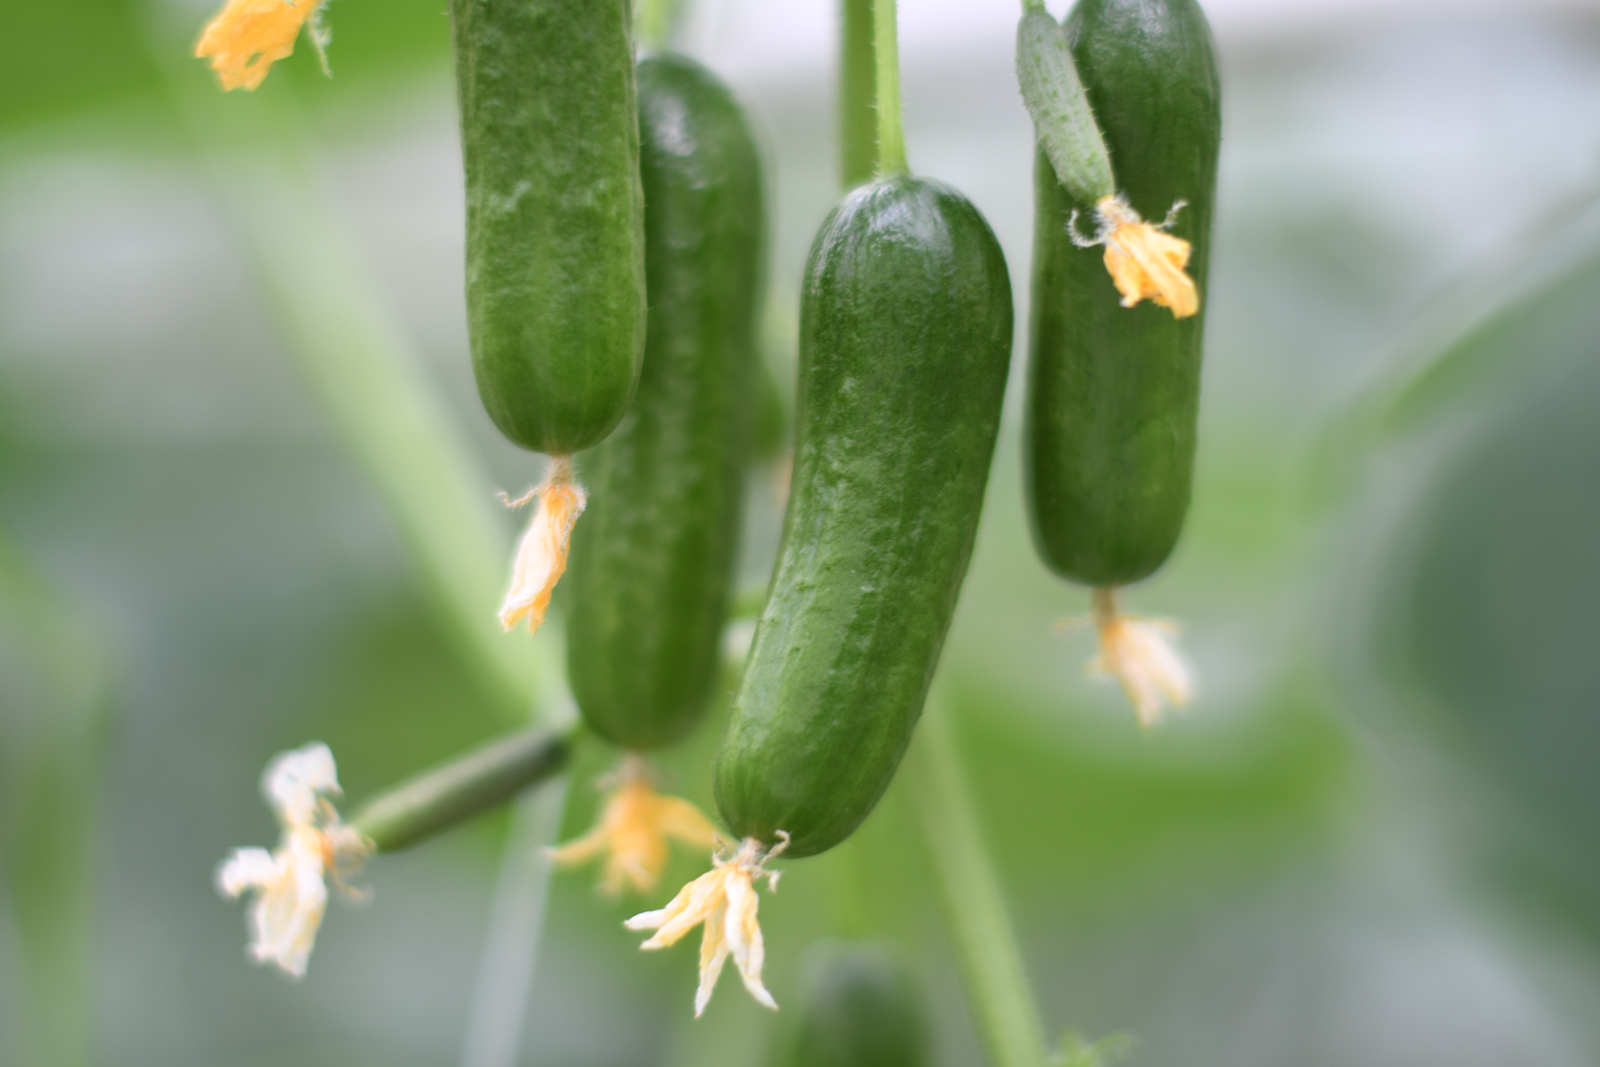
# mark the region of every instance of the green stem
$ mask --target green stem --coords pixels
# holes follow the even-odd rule
[[[538,728],[512,734],[425,772],[368,801],[349,821],[349,825],[372,840],[378,852],[402,850],[500,805],[528,787],[559,774],[569,760],[576,727],[560,731]]]
[[[1046,6],[1044,0],[1022,0],[1022,7],[1024,12],[1035,10],[1045,10]]]
[[[878,175],[885,177],[907,174],[908,170],[902,122],[897,30],[897,0],[879,0],[873,5],[878,115]]]
[[[930,701],[906,761],[935,872],[941,908],[971,1012],[992,1067],[1042,1067],[1046,1060],[1043,1032],[995,870],[982,840],[981,832],[950,727],[935,695]]]
[[[840,68],[839,105],[841,182],[849,190],[868,181],[876,174],[878,164],[877,95],[877,77],[874,44],[874,0],[841,0]]]

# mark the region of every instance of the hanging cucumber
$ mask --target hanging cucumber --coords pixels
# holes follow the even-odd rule
[[[719,747],[714,790],[724,822],[743,840],[662,909],[633,916],[629,929],[657,931],[641,947],[664,949],[704,922],[696,1015],[704,1010],[726,957],[732,954],[746,988],[760,1004],[777,1007],[761,980],[764,954],[755,883],[778,877],[765,864],[788,849],[801,856],[821,852],[842,840],[865,818],[891,780],[923,705],[972,549],[1000,414],[1012,336],[1011,294],[1003,255],[989,227],[970,202],[941,183],[895,174],[853,191],[830,215],[812,246],[802,290],[795,463],[783,539],[769,595]]]
[[[619,422],[634,392],[641,366],[645,324],[642,207],[630,4],[624,0],[451,0],[467,202],[466,291],[472,358],[481,401],[494,423],[510,441],[555,458],[545,482],[522,500],[538,497],[541,505],[519,547],[512,584],[500,614],[507,630],[524,618],[537,629],[566,563],[566,541],[587,500],[565,457],[601,442]]]
[[[755,333],[763,286],[764,210],[759,156],[749,125],[731,93],[704,67],[684,57],[647,58],[638,67],[649,312],[645,360],[638,393],[619,430],[583,460],[584,477],[594,494],[585,521],[575,533],[567,633],[569,682],[585,719],[603,736],[634,751],[655,748],[681,738],[703,715],[719,667],[720,638],[737,550],[758,351]]]
[[[734,834],[770,843],[786,831],[791,855],[823,852],[848,836],[887,788],[921,710],[971,552],[999,418],[1011,343],[1012,297],[1001,250],[984,220],[965,197],[936,182],[897,175],[860,188],[834,210],[813,244],[803,283],[796,457],[782,546],[769,595],[720,745],[715,780],[718,808]]]
[[[567,632],[569,683],[585,720],[602,736],[637,753],[678,740],[703,717],[720,668],[722,631],[737,548],[758,363],[757,310],[762,295],[765,221],[759,153],[744,114],[729,90],[701,65],[681,56],[662,55],[638,64],[647,279],[651,297],[644,367],[635,400],[616,432],[584,461],[596,500],[575,536]],[[716,830],[689,802],[656,792],[642,759],[628,756],[594,831],[557,851],[557,862],[576,865],[606,853],[603,889],[650,891],[667,859],[667,837],[709,853]]]
[[[1188,506],[1195,449],[1204,315],[1151,306],[1131,306],[1103,277],[1113,253],[1096,254],[1074,230],[1075,215],[1099,211],[1103,240],[1118,236],[1106,228],[1107,202],[1086,203],[1061,182],[1042,148],[1035,165],[1036,215],[1030,358],[1026,412],[1025,482],[1035,542],[1046,563],[1064,578],[1096,588],[1094,613],[1101,637],[1101,666],[1119,677],[1144,722],[1153,720],[1164,697],[1179,704],[1188,696],[1187,677],[1152,625],[1118,613],[1113,589],[1148,576],[1164,562],[1178,538]],[[1194,0],[1080,0],[1065,27],[1076,69],[1109,152],[1121,195],[1109,203],[1130,212],[1159,213],[1178,203],[1187,205],[1155,239],[1185,244],[1182,254],[1200,291],[1205,289],[1220,137],[1219,89],[1213,42],[1203,14]]]

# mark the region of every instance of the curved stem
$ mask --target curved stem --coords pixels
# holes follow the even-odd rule
[[[1044,1067],[1046,1055],[1035,999],[1022,962],[996,872],[986,850],[954,740],[936,693],[931,698],[906,761],[936,878],[936,889],[968,1002],[991,1067]]]
[[[897,31],[897,0],[876,0],[873,7],[878,116],[878,175],[886,177],[908,173],[902,121]]]

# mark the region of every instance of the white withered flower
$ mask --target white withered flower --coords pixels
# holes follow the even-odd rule
[[[676,943],[698,925],[704,924],[699,964],[699,984],[695,999],[695,1016],[699,1018],[708,1004],[725,962],[731,954],[747,990],[761,1005],[776,1010],[778,1006],[763,983],[764,943],[757,916],[759,902],[754,883],[764,877],[770,890],[775,890],[780,872],[766,870],[765,863],[788,847],[788,835],[779,831],[779,842],[767,852],[760,841],[747,837],[732,856],[719,856],[713,869],[688,884],[662,909],[637,915],[624,922],[628,930],[656,930],[656,934],[640,945],[645,950],[664,948]]]
[[[346,885],[343,879],[354,872],[372,851],[370,842],[342,822],[327,796],[340,794],[334,758],[325,743],[313,743],[295,751],[281,753],[270,762],[261,781],[262,792],[283,829],[279,847],[272,852],[259,848],[238,849],[215,871],[218,890],[232,899],[253,892],[248,918],[251,939],[248,952],[257,962],[274,964],[293,977],[303,977],[327,901],[327,881],[358,900],[362,895]]]

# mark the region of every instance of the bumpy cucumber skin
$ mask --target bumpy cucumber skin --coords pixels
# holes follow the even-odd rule
[[[466,293],[473,364],[482,403],[504,436],[529,450],[568,455],[599,443],[620,420],[635,390],[641,364],[645,325],[645,285],[631,6],[627,0],[451,0],[467,202]]]
[[[667,56],[643,60],[638,67],[649,311],[647,348],[637,396],[615,433],[581,461],[581,474],[590,491],[588,510],[574,529],[571,562],[563,584],[568,596],[568,672],[574,695],[587,722],[604,737],[637,751],[669,744],[691,729],[705,711],[720,663],[720,640],[737,548],[758,355],[756,328],[763,278],[765,222],[760,158],[752,133],[732,93],[704,68],[686,57]]]
[[[964,196],[936,182],[896,176],[861,187],[834,209],[812,245],[802,288],[796,452],[784,533],[769,595],[724,731],[714,773],[717,807],[734,834],[774,843],[780,830],[791,834],[788,856],[818,854],[844,839],[865,818],[891,779],[921,711],[970,556],[997,430],[1012,340],[1012,297],[1003,254],[988,225]]]
[[[1159,222],[1177,199],[1188,201],[1170,232],[1191,243],[1189,270],[1203,296],[1201,313],[1181,320],[1151,301],[1125,309],[1104,267],[1102,248],[1075,248],[1067,231],[1068,218],[1078,210],[1080,228],[1093,229],[1093,204],[1077,201],[1058,181],[1042,151],[1036,155],[1036,206],[1024,475],[1035,542],[1046,563],[1061,576],[1091,586],[1122,585],[1146,577],[1164,562],[1178,539],[1188,506],[1195,450],[1207,273],[1220,135],[1219,85],[1211,32],[1195,0],[1080,0],[1066,24],[1077,66],[1107,144],[1121,191],[1147,221]]]

